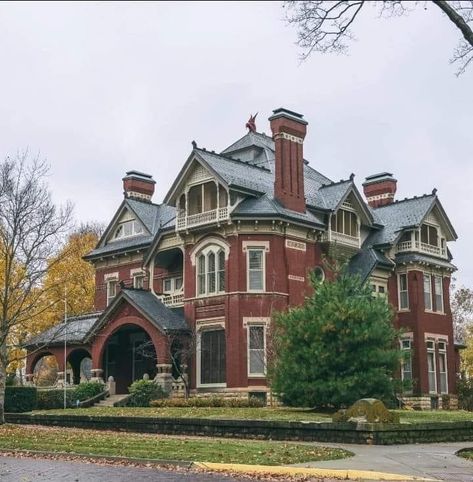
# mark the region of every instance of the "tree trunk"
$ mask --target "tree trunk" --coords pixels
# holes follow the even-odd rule
[[[6,367],[3,362],[1,355],[0,357],[0,424],[4,424],[5,422],[4,414],[5,398],[6,375]]]
[[[448,17],[462,33],[466,41],[473,47],[473,31],[463,17],[455,11],[455,10],[447,1],[443,0],[433,0],[433,3],[439,7]]]

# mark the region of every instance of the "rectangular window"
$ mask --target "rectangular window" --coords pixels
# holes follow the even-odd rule
[[[198,273],[197,286],[199,296],[200,295],[205,294],[206,286],[206,278],[205,269],[206,259],[204,255],[203,254],[198,257],[198,265],[197,269]]]
[[[331,230],[340,233],[348,235],[354,237],[358,237],[358,221],[357,216],[354,212],[340,209],[332,216],[331,221]]]
[[[435,345],[433,341],[427,341],[427,361],[428,373],[429,393],[436,393],[437,391],[436,369],[435,354]]]
[[[226,330],[221,329],[217,330],[213,330],[203,331],[200,336],[200,384],[225,384],[226,380],[226,354],[225,331]]]
[[[163,292],[166,293],[170,293],[173,291],[172,288],[172,278],[165,278],[163,282]]]
[[[402,310],[406,310],[409,308],[408,287],[408,279],[407,274],[400,274],[399,277],[399,309]]]
[[[176,290],[174,291],[180,291],[182,289],[183,283],[183,279],[182,277],[178,277],[174,279],[175,285],[174,289]]]
[[[424,298],[424,304],[425,310],[432,310],[432,290],[431,275],[426,273],[423,274]]]
[[[266,371],[265,334],[265,327],[262,325],[253,326],[249,325],[248,328],[248,375],[253,376],[265,376]]]
[[[262,249],[248,248],[248,291],[264,291],[265,287],[264,276],[265,278],[264,254],[264,250]]]
[[[443,313],[444,311],[443,294],[443,280],[441,276],[435,276],[434,278],[435,296],[435,311],[438,312]]]
[[[143,289],[144,287],[144,275],[141,273],[137,273],[133,275],[133,287],[136,289]]]
[[[448,391],[448,385],[447,362],[447,353],[444,351],[440,351],[440,345],[439,347],[439,359],[438,357],[439,365],[440,388],[440,392],[444,394],[449,392]]]
[[[409,338],[401,341],[401,347],[403,355],[402,363],[401,368],[401,379],[404,381],[412,381],[412,342]]]
[[[115,279],[111,280],[107,280],[107,306],[109,305],[116,295],[118,281]]]

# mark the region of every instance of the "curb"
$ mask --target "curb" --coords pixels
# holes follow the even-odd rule
[[[284,466],[274,466],[252,465],[195,462],[194,466],[210,471],[262,475],[287,476],[309,476],[323,478],[333,478],[349,480],[404,481],[414,481],[433,482],[437,479],[431,479],[406,475],[371,471],[312,468],[308,468]]]

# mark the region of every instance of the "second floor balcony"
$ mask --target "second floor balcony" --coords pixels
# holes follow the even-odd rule
[[[184,294],[182,290],[178,292],[169,293],[165,293],[161,295],[158,296],[163,304],[168,307],[170,308],[174,308],[181,307],[184,305]]]
[[[413,252],[411,251],[423,252],[423,253],[446,258],[447,256],[447,251],[445,246],[438,246],[425,243],[417,241],[402,241],[397,246],[397,252]]]
[[[420,229],[405,232],[400,239],[397,245],[396,250],[397,253],[408,252],[421,252],[426,254],[444,258],[447,258],[448,255],[445,238],[441,234],[438,227],[423,224]]]
[[[226,206],[194,214],[187,215],[185,210],[179,211],[177,216],[176,227],[177,230],[184,230],[190,228],[207,224],[217,223],[229,220],[229,210],[228,206]]]
[[[330,230],[329,230],[322,235],[322,241],[326,242],[335,243],[342,245],[348,246],[354,248],[360,248],[361,244],[361,240],[359,236],[355,236]]]

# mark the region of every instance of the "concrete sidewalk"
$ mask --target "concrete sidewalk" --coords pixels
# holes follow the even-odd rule
[[[338,447],[354,452],[355,456],[347,459],[319,462],[296,464],[297,467],[311,467],[335,469],[345,469],[386,472],[440,480],[451,482],[473,482],[473,463],[454,454],[462,448],[473,447],[473,442],[460,442],[458,443],[421,444],[410,445],[378,446],[323,444],[327,446]]]

